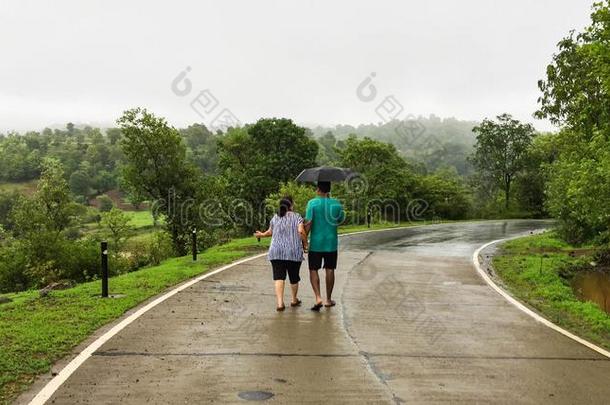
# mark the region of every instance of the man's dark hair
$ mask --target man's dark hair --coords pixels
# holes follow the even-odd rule
[[[323,193],[329,193],[331,190],[331,183],[327,181],[321,181],[317,183],[317,188]]]

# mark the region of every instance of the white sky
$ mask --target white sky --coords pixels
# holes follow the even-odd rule
[[[572,29],[579,30],[588,23],[592,0],[548,0],[324,1],[250,0],[186,1],[46,1],[0,0],[0,131],[35,129],[68,122],[110,125],[124,109],[143,105],[178,126],[204,121],[190,107],[190,102],[201,90],[210,89],[222,107],[227,107],[243,122],[251,122],[261,117],[284,116],[303,124],[356,124],[381,121],[374,112],[377,101],[391,94],[403,105],[405,113],[478,120],[508,112],[545,130],[550,124],[532,119],[538,95],[537,80],[541,78],[558,41]],[[372,72],[377,73],[373,82],[378,91],[378,99],[368,104],[356,98],[356,87]],[[192,69],[188,75],[193,91],[182,98],[171,92],[171,81],[188,65]]]

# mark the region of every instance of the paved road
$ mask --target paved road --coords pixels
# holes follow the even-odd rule
[[[477,403],[608,403],[610,399],[610,360],[543,326],[509,304],[482,281],[471,264],[472,253],[483,243],[542,227],[541,222],[513,221],[441,225],[343,237],[336,291],[339,306],[315,314],[307,309],[314,299],[306,282],[302,286],[306,307],[275,313],[270,268],[263,258],[227,270],[190,287],[151,310],[105,344],[70,377],[51,399],[54,403],[142,403],[243,403],[238,394],[250,391],[262,391],[274,394],[267,402],[282,403],[427,403],[450,402]]]

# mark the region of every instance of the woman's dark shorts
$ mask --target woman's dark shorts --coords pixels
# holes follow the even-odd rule
[[[309,251],[308,255],[309,271],[316,271],[323,267],[323,268],[328,269],[336,269],[337,265],[337,251],[329,252],[323,252]]]
[[[300,280],[299,272],[301,264],[301,261],[277,260],[271,260],[273,271],[273,280],[285,280],[287,273],[291,284],[297,284]]]

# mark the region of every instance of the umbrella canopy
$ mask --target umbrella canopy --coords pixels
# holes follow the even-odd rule
[[[311,182],[316,183],[321,181],[330,182],[338,182],[343,181],[350,177],[351,177],[357,174],[350,169],[331,167],[318,167],[305,169],[297,176],[296,181],[301,182]]]

